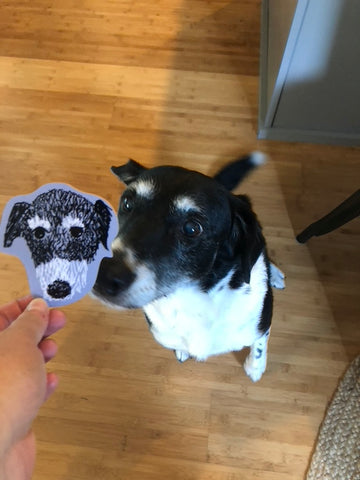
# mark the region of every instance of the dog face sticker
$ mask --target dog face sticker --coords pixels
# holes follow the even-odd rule
[[[50,306],[60,306],[75,302],[88,293],[95,282],[100,261],[104,257],[112,257],[111,245],[118,228],[115,211],[105,201],[95,196],[77,191],[65,184],[46,184],[30,195],[15,197],[9,201],[4,210],[0,227],[0,251],[19,257],[26,269],[32,295],[44,298]]]

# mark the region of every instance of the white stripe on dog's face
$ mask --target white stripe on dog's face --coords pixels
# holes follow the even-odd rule
[[[29,219],[28,221],[28,225],[31,230],[33,230],[39,227],[41,227],[48,231],[51,229],[51,225],[49,221],[45,219],[41,218],[37,215],[34,217]]]
[[[119,237],[116,237],[112,243],[111,245],[111,249],[113,250],[124,251],[125,248],[122,241]]]
[[[73,215],[67,215],[62,221],[62,226],[67,229],[69,229],[72,227],[79,227],[83,228],[84,226],[82,220],[77,217],[71,216]]]
[[[147,199],[151,199],[154,197],[156,189],[154,182],[150,180],[140,180],[133,185],[132,184],[132,188],[134,188],[137,194],[138,195]]]
[[[121,252],[124,256],[125,263],[127,264],[130,269],[134,270],[134,273],[136,273],[136,268],[138,267],[139,263],[136,259],[134,252],[130,249],[124,246],[124,245],[122,241],[119,237],[116,237],[111,246],[112,250],[113,251],[117,251]]]
[[[178,196],[178,197],[174,199],[173,204],[175,208],[175,209],[179,210],[183,212],[187,212],[191,210],[200,212],[201,210],[199,207],[191,197],[184,195],[182,196]]]
[[[123,255],[123,259],[128,268],[135,274],[135,279],[126,290],[120,293],[121,299],[121,305],[130,308],[140,307],[148,303],[153,300],[154,296],[157,292],[157,286],[155,274],[148,266],[138,261],[134,252],[129,248],[125,247],[120,237],[116,237],[111,246],[114,252],[118,251]]]

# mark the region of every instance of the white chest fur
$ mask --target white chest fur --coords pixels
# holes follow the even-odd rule
[[[151,331],[158,342],[168,348],[186,352],[191,356],[199,360],[204,360],[209,356],[239,350],[246,346],[252,345],[261,335],[257,328],[261,314],[264,300],[267,290],[267,271],[263,255],[261,255],[253,267],[249,284],[245,284],[237,290],[229,288],[228,283],[232,276],[232,272],[211,290],[207,293],[202,292],[199,287],[191,284],[179,288],[171,295],[160,299],[147,305],[144,310],[151,322]]]

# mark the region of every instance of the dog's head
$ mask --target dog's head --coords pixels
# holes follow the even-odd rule
[[[87,265],[93,261],[100,244],[106,249],[111,216],[110,209],[101,199],[93,203],[83,196],[72,191],[59,188],[54,188],[38,195],[32,202],[21,201],[14,204],[9,215],[4,236],[4,248],[11,248],[15,240],[19,238],[24,239],[29,250],[36,275],[41,286],[41,295],[48,299],[62,299],[70,296],[76,291],[80,291],[86,284]]]
[[[93,293],[115,307],[134,308],[141,307],[163,296],[171,293],[179,286],[192,282],[197,284],[206,292],[231,271],[230,287],[236,288],[245,282],[249,282],[251,269],[265,245],[261,230],[247,197],[233,195],[217,181],[199,173],[178,167],[165,166],[148,169],[131,160],[127,164],[111,169],[127,187],[121,197],[118,213],[119,233],[112,245],[113,257],[102,261]]]

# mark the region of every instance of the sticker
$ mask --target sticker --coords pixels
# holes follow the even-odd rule
[[[103,257],[112,257],[111,244],[118,231],[116,215],[111,206],[104,200],[96,196],[78,191],[65,184],[54,183],[44,185],[31,194],[12,198],[5,207],[0,226],[0,251],[16,256],[22,261],[26,270],[31,293],[34,297],[43,297],[51,307],[64,306],[75,302],[87,294],[95,283],[100,262]]]

